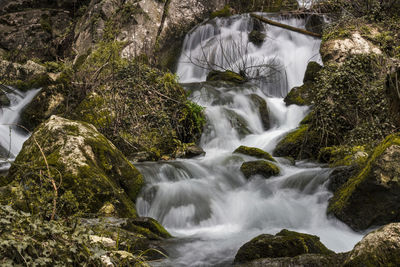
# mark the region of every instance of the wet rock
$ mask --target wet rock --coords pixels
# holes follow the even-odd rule
[[[400,164],[400,134],[394,134],[387,137],[382,143],[377,146],[361,171],[352,177],[342,186],[336,191],[329,204],[328,211],[346,223],[355,230],[363,230],[373,226],[377,226],[396,221],[400,221]]]
[[[117,216],[126,217],[136,217],[136,212],[134,202],[144,182],[141,175],[119,150],[90,124],[81,122],[68,120],[57,116],[52,116],[49,120],[39,126],[24,144],[22,149],[11,168],[7,177],[10,186],[14,188],[8,200],[16,208],[42,214],[49,217],[52,212],[54,203],[54,187],[52,179],[57,186],[56,216],[63,217],[78,213],[85,214],[89,213],[96,214],[107,203],[111,203],[115,207]]]
[[[253,44],[257,46],[261,46],[263,43],[266,37],[267,36],[263,33],[259,31],[255,30],[254,30],[250,32],[248,37],[249,41],[253,43]]]
[[[194,144],[183,144],[183,146],[177,150],[175,157],[176,156],[178,158],[193,158],[193,157],[205,155],[205,151],[200,147]]]
[[[302,106],[303,105],[311,105],[313,102],[313,89],[315,86],[315,82],[319,71],[321,70],[322,66],[315,62],[310,62],[307,67],[303,81],[303,85],[299,87],[292,88],[288,95],[284,99],[285,103],[288,105],[294,104]]]
[[[264,99],[256,94],[252,94],[251,93],[250,98],[254,104],[258,109],[261,119],[264,129],[265,130],[266,130],[270,129],[271,125],[267,103]]]
[[[304,83],[309,82],[315,82],[319,71],[322,69],[322,66],[316,62],[312,61],[308,63],[304,78],[303,77],[303,81]]]
[[[244,77],[239,74],[232,71],[226,70],[228,71],[223,71],[211,70],[207,76],[207,81],[223,81],[235,83],[238,84],[243,83],[247,80]]]
[[[316,145],[315,140],[318,140],[315,135],[313,131],[309,129],[309,125],[303,124],[297,129],[293,131],[288,134],[279,142],[274,151],[272,155],[279,157],[285,157],[289,156],[295,159],[299,159],[314,158],[316,153]]]
[[[255,147],[240,146],[232,153],[238,153],[254,157],[271,161],[276,162],[274,158],[267,152]]]
[[[237,263],[243,263],[262,258],[270,258],[293,257],[304,254],[311,254],[334,255],[334,253],[328,249],[322,244],[317,236],[294,232],[284,229],[275,235],[263,234],[253,239],[242,246],[236,254],[234,262]]]
[[[230,123],[232,128],[234,128],[237,132],[240,138],[242,138],[252,133],[252,132],[249,128],[245,119],[234,111],[230,109],[224,108],[223,111],[227,117]]]
[[[292,88],[288,95],[284,98],[284,102],[288,105],[292,105],[293,104],[301,106],[307,105],[307,106],[312,104],[312,90],[314,86],[315,85],[311,82],[307,81],[301,86]]]
[[[241,171],[246,178],[249,178],[254,175],[260,175],[264,177],[264,178],[268,178],[272,176],[278,175],[280,172],[279,168],[274,164],[268,161],[262,160],[258,160],[256,161],[251,161],[243,163],[240,168]]]
[[[154,234],[151,236],[147,236],[148,238],[153,239],[155,234],[158,237],[155,239],[163,238],[167,238],[171,237],[170,233],[167,232],[163,226],[154,219],[153,218],[145,217],[139,217],[137,218],[133,218],[127,219],[125,223],[122,226],[123,229],[134,232],[141,232],[139,228],[148,229],[149,233],[150,232]]]
[[[354,166],[343,166],[335,168],[332,172],[329,177],[328,188],[330,191],[334,192],[337,190],[344,184],[353,176],[354,176],[359,169],[357,167],[353,165]]]
[[[370,233],[363,238],[360,242],[356,244],[353,250],[349,254],[343,266],[346,267],[378,266],[400,266],[400,223],[392,223]]]
[[[327,255],[315,254],[304,254],[293,257],[268,258],[264,258],[241,264],[236,265],[234,266],[247,267],[262,267],[266,266],[273,267],[286,267],[290,266],[301,267],[322,267],[320,266],[329,267],[341,267],[343,263],[346,258],[347,254],[343,253],[338,254]]]

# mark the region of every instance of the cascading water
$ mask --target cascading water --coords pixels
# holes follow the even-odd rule
[[[266,39],[260,47],[248,42],[248,35],[255,25],[247,14],[229,18],[215,19],[195,28],[186,37],[177,73],[185,88],[190,91],[192,100],[205,107],[207,122],[201,141],[201,146],[206,152],[206,156],[194,159],[155,163],[136,164],[145,177],[147,185],[136,202],[140,216],[149,216],[158,220],[175,236],[166,247],[171,257],[163,262],[159,266],[223,266],[231,264],[235,254],[241,245],[262,233],[276,233],[283,228],[318,235],[327,247],[336,251],[349,251],[362,237],[337,220],[326,216],[327,203],[332,194],[325,187],[331,171],[312,163],[298,162],[293,166],[288,159],[277,158],[281,174],[273,178],[265,179],[256,176],[247,181],[240,172],[241,163],[255,158],[231,153],[240,145],[256,147],[272,152],[278,141],[284,134],[297,127],[307,113],[309,108],[294,105],[286,106],[283,100],[289,89],[301,84],[309,60],[320,61],[319,51],[320,41],[312,37],[270,26],[264,28]],[[257,62],[273,62],[275,70],[272,81],[268,78],[236,86],[221,82],[204,82],[209,70],[202,64],[218,66],[222,69],[245,65]],[[303,19],[273,17],[269,17],[297,27],[304,27]],[[269,115],[259,111],[254,98],[265,100],[268,106]],[[266,124],[265,115],[269,121],[269,128]]]
[[[10,166],[10,162],[14,160],[15,156],[18,154],[21,149],[23,144],[29,136],[26,131],[17,125],[21,112],[26,105],[30,102],[40,89],[31,90],[27,92],[21,92],[17,90],[12,88],[4,87],[6,92],[6,96],[10,101],[10,105],[6,107],[1,108],[0,115],[0,171],[6,171]]]

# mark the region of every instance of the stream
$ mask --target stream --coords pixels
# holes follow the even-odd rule
[[[272,153],[277,143],[289,132],[297,127],[302,119],[308,114],[310,108],[293,105],[286,106],[283,100],[291,88],[301,85],[308,62],[315,61],[322,64],[319,52],[320,40],[273,26],[264,26],[261,30],[266,37],[263,43],[257,46],[249,42],[248,35],[257,26],[247,14],[223,18],[217,18],[197,26],[186,36],[177,68],[177,74],[184,88],[190,92],[192,100],[205,108],[207,122],[200,143],[207,155],[192,159],[181,159],[173,161],[135,164],[144,176],[147,184],[137,202],[137,208],[140,215],[156,218],[174,237],[163,245],[170,257],[162,262],[151,263],[155,266],[228,266],[232,264],[235,255],[240,246],[262,233],[276,234],[282,228],[317,235],[327,247],[337,252],[349,251],[363,237],[339,221],[326,215],[328,200],[332,195],[326,187],[331,170],[311,162],[297,160],[294,165],[289,159],[276,158],[281,174],[268,179],[254,175],[247,181],[240,171],[241,164],[254,158],[232,152],[241,145],[256,147]],[[246,69],[250,77],[260,77],[241,85],[234,85],[222,82],[205,82],[209,70],[208,66],[236,71]],[[259,13],[268,18],[297,27],[305,28],[305,19],[287,18]],[[267,102],[268,114],[260,112],[254,99],[261,99]],[[255,65],[262,66],[258,68],[248,67]]]

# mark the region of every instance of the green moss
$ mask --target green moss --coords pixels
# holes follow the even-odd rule
[[[333,147],[326,147],[321,149],[319,153],[318,159],[320,162],[329,163],[331,167],[346,166],[353,166],[351,165],[362,166],[368,158],[368,155],[364,146],[356,146],[352,147],[346,146],[335,146]]]
[[[291,231],[284,229],[274,236],[266,234],[261,235],[256,237],[242,246],[239,250],[235,257],[234,263],[243,263],[262,258],[270,258],[293,257],[304,254],[312,253],[326,255],[332,255],[335,253],[328,249],[320,242],[319,237],[315,236]]]
[[[242,146],[238,147],[233,153],[239,153],[250,156],[258,158],[260,158],[275,162],[277,161],[269,154],[269,153],[258,148]]]
[[[342,186],[336,191],[334,197],[332,198],[328,207],[328,212],[331,212],[335,214],[341,214],[342,212],[348,204],[350,198],[359,185],[365,181],[369,176],[371,169],[372,165],[381,154],[389,147],[393,145],[400,145],[400,137],[397,133],[389,136],[380,144],[376,147],[373,153],[369,158],[365,166],[361,172],[356,176],[350,179]]]
[[[278,175],[280,172],[279,168],[274,164],[268,161],[262,160],[258,160],[256,161],[251,161],[243,163],[240,169],[246,178],[249,178],[254,175],[261,175],[266,178],[268,178],[272,176]]]
[[[224,8],[221,9],[216,11],[212,12],[210,16],[211,19],[218,17],[228,17],[232,15],[230,6],[229,5],[225,5]]]
[[[307,105],[311,105],[312,103],[312,92],[314,84],[312,82],[308,81],[301,85],[303,86],[293,88],[284,99],[286,105],[291,105],[293,104],[301,106]]]
[[[27,81],[23,81],[19,80],[12,82],[11,85],[16,87],[18,89],[24,91],[36,88],[41,88],[49,85],[52,83],[51,80],[47,74],[41,74],[34,76]]]
[[[207,76],[207,81],[223,81],[235,83],[240,84],[245,82],[246,80],[246,78],[237,73],[234,72],[229,70],[225,71],[223,71],[211,70]]]
[[[255,30],[254,30],[250,32],[248,37],[249,39],[249,41],[258,46],[262,45],[262,44],[267,36],[263,33],[259,31]]]
[[[136,217],[136,212],[134,203],[144,182],[142,176],[137,170],[105,137],[100,134],[89,124],[71,121],[57,117],[52,117],[47,123],[37,128],[31,138],[27,141],[11,168],[7,177],[12,186],[19,188],[10,201],[15,204],[22,203],[18,208],[47,217],[52,211],[54,195],[54,190],[48,176],[48,172],[59,186],[57,199],[57,216],[78,216],[84,214],[96,214],[106,202],[110,203],[115,206],[118,215],[124,217]],[[35,141],[39,143],[46,157],[50,169],[48,170],[39,148]],[[58,127],[49,130],[49,123],[56,123]],[[70,158],[72,153],[80,159]],[[26,188],[21,195],[22,188]],[[28,203],[24,208],[24,202]]]

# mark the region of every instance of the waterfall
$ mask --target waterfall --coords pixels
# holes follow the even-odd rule
[[[262,233],[276,233],[283,228],[318,235],[327,247],[338,252],[349,251],[362,237],[337,220],[326,216],[327,200],[333,195],[325,188],[331,170],[306,161],[297,161],[295,165],[285,158],[276,158],[282,174],[268,179],[256,176],[246,180],[240,171],[241,163],[255,158],[231,153],[240,145],[256,147],[272,152],[279,140],[287,133],[296,128],[308,112],[308,108],[294,105],[286,106],[283,99],[290,88],[301,85],[308,61],[321,62],[319,52],[320,40],[273,26],[264,26],[260,29],[267,37],[260,46],[248,42],[248,35],[257,24],[247,15],[237,15],[229,18],[217,18],[195,27],[185,38],[177,73],[183,86],[190,92],[192,100],[205,107],[207,122],[200,144],[206,152],[205,156],[199,158],[166,162],[136,164],[148,183],[136,203],[140,216],[150,216],[161,222],[176,238],[170,241],[166,248],[171,256],[159,266],[225,266],[231,264],[235,254],[241,245]],[[237,71],[236,67],[243,63],[257,64],[257,62],[273,62],[277,70],[274,81],[257,79],[241,86],[220,82],[205,82],[208,71],[207,64]],[[297,27],[304,27],[305,20],[268,15],[272,19]],[[254,98],[267,102],[269,115],[257,108]],[[265,115],[269,121],[269,126],[264,125]]]
[[[29,136],[27,132],[17,125],[22,111],[31,101],[40,89],[31,90],[27,92],[22,92],[13,88],[9,87],[6,93],[6,97],[10,100],[10,105],[6,107],[1,107],[0,118],[0,171],[6,171],[10,166],[10,162],[12,162],[21,149],[23,144]]]

